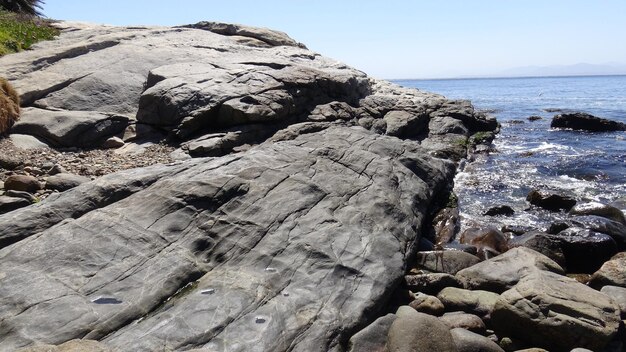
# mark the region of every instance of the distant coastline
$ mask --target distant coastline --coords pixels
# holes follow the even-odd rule
[[[537,79],[564,78],[583,78],[588,77],[592,78],[603,77],[621,77],[626,76],[626,73],[622,73],[618,74],[595,74],[567,75],[539,75],[517,76],[465,76],[451,77],[429,78],[411,78],[389,79],[385,79],[390,82],[411,81],[434,81],[457,80],[483,80],[528,79]]]

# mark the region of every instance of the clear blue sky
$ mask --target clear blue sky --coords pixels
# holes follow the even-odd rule
[[[415,78],[494,74],[512,67],[535,65],[568,65],[580,63],[602,64],[614,62],[626,65],[626,0],[379,0],[321,0],[309,1],[287,0],[216,0],[45,0],[44,14],[51,18],[123,25],[139,24],[172,25],[194,23],[203,20],[230,22],[271,28],[284,31],[313,50],[339,60],[379,78]]]

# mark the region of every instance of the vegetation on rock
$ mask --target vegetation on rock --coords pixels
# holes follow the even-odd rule
[[[44,40],[50,40],[59,34],[59,30],[51,26],[51,22],[26,12],[22,13],[7,11],[6,0],[0,0],[0,56],[28,49],[35,43]]]

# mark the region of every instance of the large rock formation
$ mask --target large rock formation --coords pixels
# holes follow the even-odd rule
[[[344,350],[351,336],[382,314],[386,302],[404,274],[433,202],[452,182],[456,161],[465,155],[468,136],[477,131],[495,129],[498,123],[474,111],[471,104],[370,79],[364,73],[312,52],[280,32],[248,27],[206,23],[180,28],[115,27],[62,23],[65,29],[59,39],[38,45],[36,50],[0,58],[0,75],[7,76],[21,93],[26,118],[15,125],[13,131],[34,136],[53,146],[74,147],[98,146],[109,137],[161,131],[194,156],[212,156],[110,174],[51,197],[39,203],[0,216],[0,349],[10,350],[36,344],[59,345],[77,338],[96,340],[112,350],[139,351],[199,349],[209,351],[311,351]]]

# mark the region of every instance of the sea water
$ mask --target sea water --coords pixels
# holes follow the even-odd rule
[[[459,208],[464,219],[464,227],[471,226],[473,222],[488,223],[495,225],[522,225],[545,229],[554,219],[565,218],[566,214],[556,214],[531,208],[525,199],[529,191],[536,189],[572,196],[580,201],[595,201],[610,203],[626,196],[626,132],[595,133],[565,130],[554,130],[549,127],[553,115],[565,112],[582,112],[617,121],[626,122],[626,76],[595,76],[591,77],[564,77],[422,80],[399,80],[394,82],[403,86],[439,93],[451,99],[470,99],[476,109],[487,111],[496,117],[501,124],[501,131],[494,142],[495,151],[487,155],[479,155],[475,161],[465,164],[455,178],[455,191],[460,199]],[[493,218],[483,215],[488,208],[500,205],[510,205],[515,211],[514,216]],[[528,121],[529,116],[540,116],[542,120]]]

